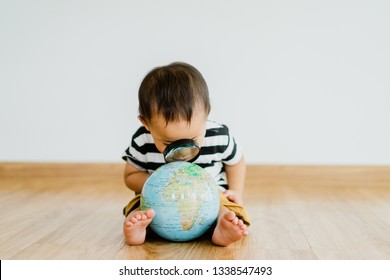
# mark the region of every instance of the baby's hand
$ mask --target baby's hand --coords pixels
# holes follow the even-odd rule
[[[231,201],[238,204],[242,204],[242,200],[238,198],[238,197],[234,192],[233,190],[227,190],[224,192],[224,196],[228,198]]]

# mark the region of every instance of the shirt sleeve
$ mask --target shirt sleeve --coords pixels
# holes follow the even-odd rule
[[[129,147],[127,148],[121,158],[126,161],[126,162],[143,171],[151,172],[156,169],[164,163],[163,156],[157,149],[152,138],[151,134],[147,131],[145,127],[140,127],[137,131],[133,136]]]
[[[139,148],[136,144],[134,140],[134,135],[131,142],[129,146],[124,152],[122,156],[122,159],[128,163],[139,169],[143,171],[146,171],[146,156],[139,152],[137,148]]]
[[[231,133],[229,129],[226,125],[211,121],[208,121],[207,126],[205,138],[203,145],[201,149],[200,163],[205,164],[209,164],[213,165],[218,162],[229,165],[233,165],[237,163],[241,160],[242,156],[242,152],[240,147]]]
[[[224,126],[225,130],[226,128],[226,133],[228,137],[228,140],[227,145],[222,157],[222,162],[225,164],[230,165],[234,165],[238,163],[241,159],[243,155],[241,147],[238,145],[235,139],[227,126]]]

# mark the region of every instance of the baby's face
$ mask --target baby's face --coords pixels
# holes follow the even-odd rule
[[[203,145],[206,130],[207,114],[203,111],[194,111],[190,124],[185,120],[181,120],[173,122],[169,122],[167,126],[165,118],[159,115],[153,117],[148,123],[142,122],[146,128],[151,134],[154,140],[156,147],[162,154],[167,145],[173,142],[182,139],[192,139],[196,141],[201,147]]]

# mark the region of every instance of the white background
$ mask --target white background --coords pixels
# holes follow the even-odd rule
[[[191,63],[202,72],[209,86],[212,103],[211,119],[228,124],[243,147],[248,163],[267,164],[347,164],[390,165],[390,2],[385,0],[339,0],[317,1],[291,0],[197,1],[169,0],[162,1],[100,0],[34,0],[0,0],[0,161],[113,162],[121,162],[122,153],[129,143],[131,135],[139,125],[137,118],[137,91],[142,78],[153,67],[179,61]]]

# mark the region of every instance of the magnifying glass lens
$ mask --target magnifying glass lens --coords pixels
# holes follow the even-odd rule
[[[191,139],[182,139],[177,141],[176,141],[167,146],[165,150],[164,151],[164,155],[166,162],[181,161],[186,161],[188,162],[196,160],[196,159],[199,155],[200,149],[199,145],[193,140]]]

